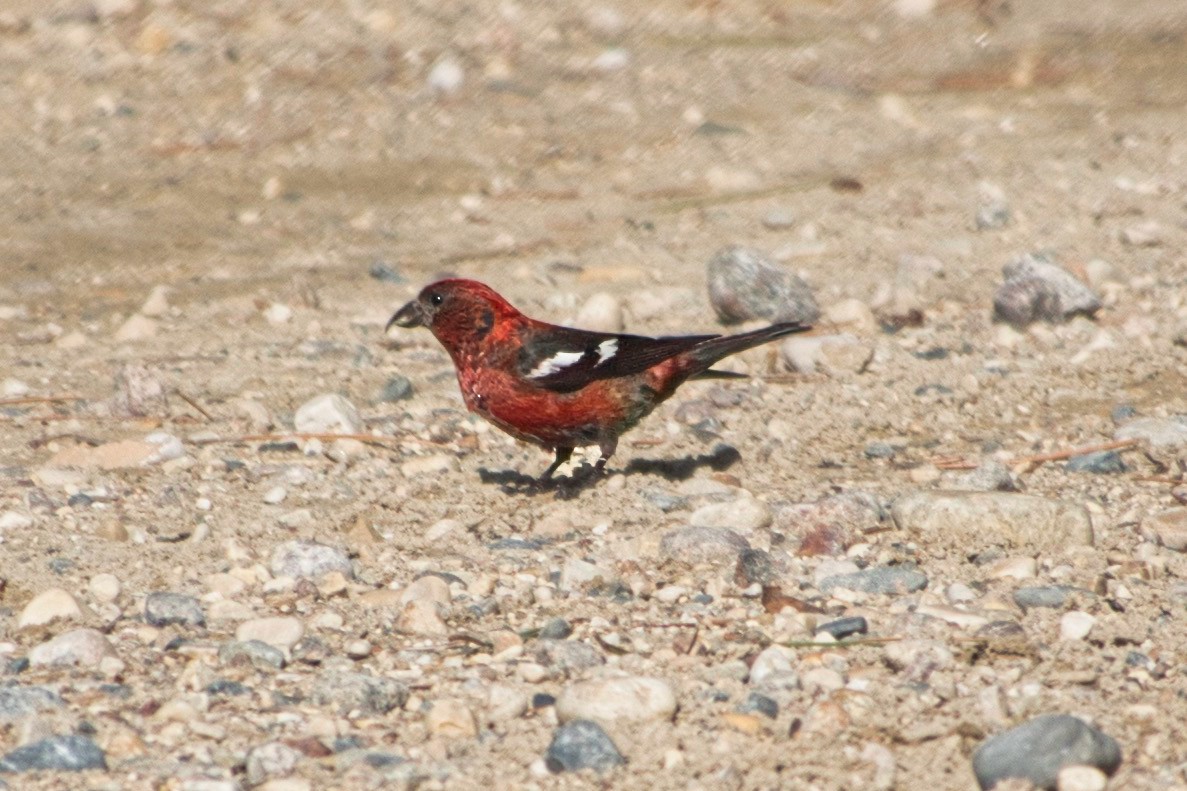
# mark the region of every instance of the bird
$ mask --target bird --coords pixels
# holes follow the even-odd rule
[[[800,322],[784,322],[734,335],[711,334],[655,337],[592,331],[556,325],[528,317],[488,285],[471,279],[449,278],[429,284],[391,316],[384,333],[392,327],[427,327],[450,355],[466,408],[515,438],[551,450],[556,456],[538,480],[548,482],[578,447],[597,445],[601,454],[594,468],[600,475],[615,452],[619,439],[690,379],[735,379],[746,375],[711,368],[727,356],[812,327]]]

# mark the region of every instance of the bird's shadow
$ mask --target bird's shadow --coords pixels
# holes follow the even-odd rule
[[[481,483],[499,486],[504,493],[531,496],[552,493],[558,499],[571,499],[577,497],[581,492],[596,486],[606,475],[585,464],[575,469],[571,476],[542,479],[513,470],[491,470],[484,468],[477,469]],[[680,481],[690,479],[699,468],[707,467],[717,472],[727,470],[741,459],[740,453],[732,446],[720,445],[707,454],[673,459],[632,459],[621,472],[625,475],[656,475],[670,481]]]

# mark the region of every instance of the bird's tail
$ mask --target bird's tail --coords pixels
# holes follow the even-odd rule
[[[710,370],[712,365],[726,357],[789,335],[810,330],[812,325],[795,322],[785,322],[748,332],[712,338],[699,344],[691,350],[689,356],[696,361],[698,370],[692,376],[696,378],[742,378],[743,375],[722,371]]]

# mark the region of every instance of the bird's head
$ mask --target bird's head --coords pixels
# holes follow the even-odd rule
[[[398,310],[388,322],[385,331],[393,325],[408,328],[422,326],[427,327],[447,349],[454,350],[464,343],[482,340],[501,320],[519,315],[518,311],[491,288],[479,282],[465,279],[445,279],[426,286],[417,297]]]

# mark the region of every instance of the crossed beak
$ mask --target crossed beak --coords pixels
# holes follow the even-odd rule
[[[416,299],[408,303],[398,310],[389,320],[385,327],[385,334],[393,325],[405,328],[410,328],[424,326],[424,318],[423,311],[420,304]]]

